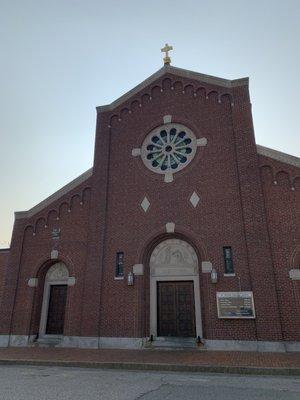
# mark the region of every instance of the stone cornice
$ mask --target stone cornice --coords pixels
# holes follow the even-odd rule
[[[106,111],[110,111],[117,107],[140,91],[167,73],[172,74],[179,77],[191,79],[217,86],[229,89],[240,86],[247,86],[249,83],[249,78],[243,78],[234,80],[230,80],[212,76],[203,74],[196,72],[176,67],[165,65],[160,69],[138,85],[120,97],[110,104],[96,107],[98,113]]]
[[[32,208],[30,210],[26,211],[15,212],[15,219],[28,218],[29,218],[43,209],[66,194],[70,191],[75,188],[86,180],[91,176],[93,172],[93,168],[91,168],[85,172],[60,189],[50,196]]]
[[[291,165],[300,168],[300,158],[275,150],[259,145],[257,145],[257,150],[258,154],[271,158],[277,161]]]

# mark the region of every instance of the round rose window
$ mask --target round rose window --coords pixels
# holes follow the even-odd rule
[[[196,138],[190,129],[180,124],[173,124],[169,123],[155,129],[147,136],[142,146],[141,153],[144,164],[151,170],[157,173],[166,175],[172,178],[172,174],[182,169],[189,164],[195,154],[197,146]]]

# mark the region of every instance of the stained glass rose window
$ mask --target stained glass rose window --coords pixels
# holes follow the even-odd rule
[[[155,129],[147,136],[142,146],[141,153],[144,164],[151,170],[157,173],[166,175],[164,180],[169,181],[173,181],[172,174],[184,168],[193,158],[195,154],[197,146],[196,138],[190,129],[180,124],[169,124],[166,124]]]

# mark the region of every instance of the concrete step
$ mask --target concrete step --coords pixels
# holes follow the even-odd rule
[[[152,348],[171,349],[186,349],[188,348],[193,349],[197,348],[197,345],[196,338],[189,338],[181,337],[183,338],[175,337],[157,337],[152,343],[151,341],[151,346]]]
[[[33,344],[34,347],[57,347],[62,342],[62,338],[60,337],[40,337],[42,338],[38,338]]]

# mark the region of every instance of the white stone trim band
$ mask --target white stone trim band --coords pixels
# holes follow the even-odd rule
[[[26,211],[15,212],[15,219],[28,218],[32,216],[46,207],[53,202],[57,200],[70,191],[75,188],[86,180],[91,176],[93,172],[93,168],[91,168],[85,172],[78,177],[73,180],[63,187],[47,198],[32,208],[30,210]]]
[[[265,156],[276,160],[280,162],[286,163],[294,166],[300,168],[300,158],[295,156],[290,155],[279,151],[275,150],[259,145],[257,145],[257,153],[263,156]]]
[[[212,340],[204,339],[204,348],[208,350],[233,351],[246,351],[269,352],[300,352],[300,342],[286,341],[250,341],[228,340]],[[61,342],[55,346],[57,347],[74,348],[87,348],[96,349],[100,348],[133,349],[142,349],[150,339],[148,338],[108,337],[92,337],[70,336],[63,336]],[[36,337],[32,335],[31,336],[23,335],[0,335],[0,347],[17,347],[32,346],[35,341]]]
[[[169,65],[165,65],[153,74],[138,85],[120,97],[110,104],[96,107],[97,113],[108,111],[112,110],[129,99],[136,94],[167,73],[169,73],[185,78],[197,80],[197,81],[210,84],[227,88],[230,88],[242,86],[248,86],[249,82],[249,78],[243,78],[232,80],[216,77],[192,71],[176,67]]]

